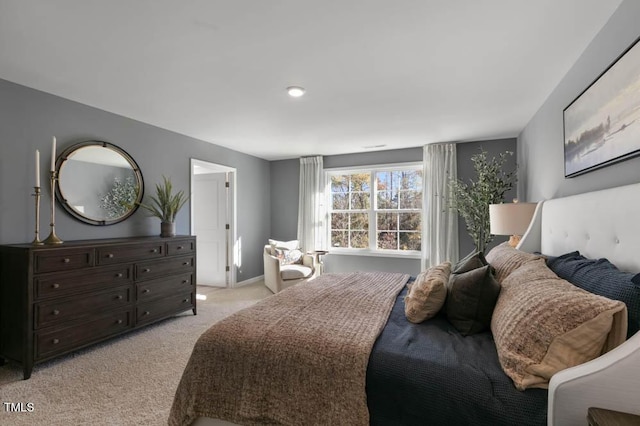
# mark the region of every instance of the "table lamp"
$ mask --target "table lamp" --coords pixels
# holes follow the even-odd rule
[[[489,207],[490,223],[490,233],[494,235],[510,235],[509,245],[513,247],[517,246],[521,237],[526,231],[532,219],[537,203],[521,203],[514,199],[514,203],[492,204]]]

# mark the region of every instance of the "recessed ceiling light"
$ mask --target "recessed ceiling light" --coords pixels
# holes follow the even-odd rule
[[[287,93],[292,97],[300,97],[304,95],[305,91],[305,89],[301,87],[297,86],[289,86],[291,87],[287,87]]]

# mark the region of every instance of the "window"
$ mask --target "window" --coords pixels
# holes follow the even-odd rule
[[[330,235],[331,247],[341,249],[365,250],[378,252],[413,253],[421,251],[422,181],[422,165],[387,167],[381,167],[358,170],[328,171],[330,186],[330,214],[331,222]]]

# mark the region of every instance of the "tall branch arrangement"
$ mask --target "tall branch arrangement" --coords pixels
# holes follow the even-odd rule
[[[182,189],[173,195],[173,190],[171,180],[163,176],[163,184],[156,184],[156,196],[151,196],[152,203],[151,205],[140,203],[139,205],[148,211],[154,216],[160,218],[162,222],[169,223],[173,223],[179,210],[180,210],[189,198]]]
[[[484,252],[487,246],[493,239],[493,235],[490,234],[489,205],[502,203],[506,192],[512,188],[517,179],[517,170],[504,171],[503,167],[509,156],[514,155],[510,150],[488,160],[486,151],[482,150],[471,158],[477,178],[466,183],[459,179],[451,180],[450,185],[453,194],[450,203],[451,207],[457,210],[460,215],[465,221],[467,230],[473,241],[477,252]]]

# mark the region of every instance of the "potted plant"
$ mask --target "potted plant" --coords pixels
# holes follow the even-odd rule
[[[490,234],[489,205],[503,202],[505,193],[512,188],[517,179],[516,169],[508,172],[502,170],[508,155],[513,155],[513,152],[507,151],[488,161],[486,151],[482,150],[471,158],[476,174],[476,180],[471,180],[468,184],[459,179],[451,180],[450,185],[453,194],[450,203],[451,207],[456,209],[465,221],[467,230],[473,241],[477,252],[484,252],[488,243],[492,241],[494,236]]]
[[[161,221],[161,237],[171,237],[175,236],[175,219],[178,212],[190,198],[181,190],[173,195],[173,190],[171,180],[163,176],[163,184],[156,184],[156,196],[150,196],[152,203],[151,205],[147,204],[139,203],[139,205],[151,213],[152,216],[158,217]]]

